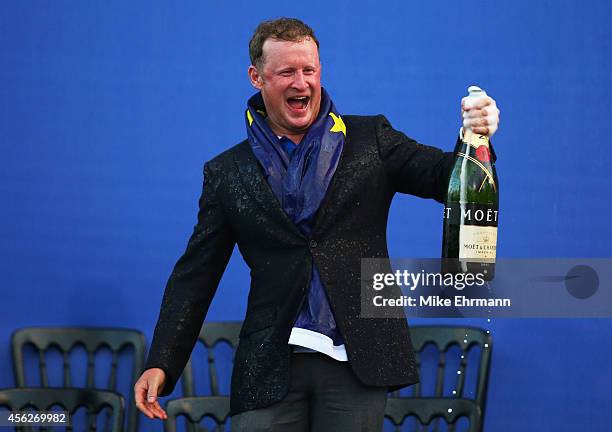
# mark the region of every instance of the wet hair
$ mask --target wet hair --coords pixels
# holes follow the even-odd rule
[[[311,39],[319,49],[319,43],[312,29],[302,21],[294,18],[283,18],[261,22],[256,29],[249,43],[249,52],[251,64],[260,69],[263,65],[265,61],[263,53],[263,45],[267,39],[296,42],[300,42],[306,39]]]

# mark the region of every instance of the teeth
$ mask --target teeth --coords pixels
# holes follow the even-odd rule
[[[290,101],[295,101],[300,102],[301,106],[302,109],[306,108],[306,107],[308,104],[310,98],[307,96],[303,96],[301,97],[291,97],[287,99]]]

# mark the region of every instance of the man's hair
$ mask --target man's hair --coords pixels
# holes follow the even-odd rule
[[[259,24],[254,33],[249,43],[249,52],[251,64],[260,69],[264,63],[263,48],[264,42],[268,39],[296,42],[300,42],[309,37],[314,42],[319,49],[319,43],[312,29],[302,21],[294,18],[283,18],[265,21]]]

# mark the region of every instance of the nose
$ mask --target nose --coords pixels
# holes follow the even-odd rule
[[[303,72],[298,70],[294,75],[294,79],[292,83],[292,87],[297,90],[305,90],[308,86],[305,79]]]

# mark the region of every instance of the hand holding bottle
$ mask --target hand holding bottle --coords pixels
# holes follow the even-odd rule
[[[490,138],[498,129],[500,111],[496,105],[496,101],[476,86],[472,86],[469,90],[471,95],[463,98],[461,102],[463,125],[464,129],[471,129],[475,134],[482,135],[486,135]]]
[[[455,163],[451,172],[445,201],[442,256],[442,272],[482,274],[485,280],[492,280],[495,272],[499,207],[499,183],[493,160],[490,155],[489,138],[497,129],[499,118],[499,112],[493,99],[487,96],[483,90],[473,85],[468,90],[469,95],[462,99],[463,119],[463,129],[455,151]]]

